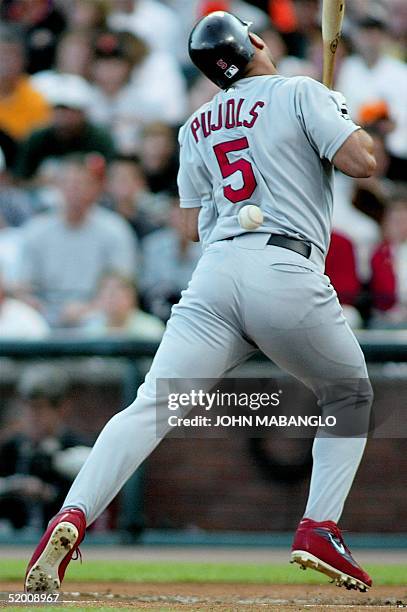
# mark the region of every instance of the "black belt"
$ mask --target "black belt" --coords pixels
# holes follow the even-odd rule
[[[312,248],[310,243],[297,239],[291,238],[281,235],[271,235],[267,243],[269,245],[277,246],[283,248],[293,251],[309,259],[311,255]]]
[[[266,244],[276,246],[290,250],[295,252],[303,256],[308,259],[310,258],[312,249],[311,244],[307,242],[298,239],[290,238],[286,236],[272,234]],[[232,240],[236,237],[234,236],[226,238],[226,240]]]

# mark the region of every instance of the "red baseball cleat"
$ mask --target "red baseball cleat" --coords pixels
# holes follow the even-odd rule
[[[80,509],[72,508],[60,512],[50,522],[47,529],[34,552],[28,566],[25,578],[25,591],[29,593],[51,593],[59,590],[62,581],[67,567],[79,545],[84,538],[86,527],[86,519],[84,514]]]
[[[312,568],[329,576],[337,586],[345,586],[348,590],[353,589],[365,592],[372,585],[372,581],[368,574],[359,566],[353,558],[350,551],[345,544],[338,526],[332,521],[318,522],[305,518],[299,524],[293,543],[291,557],[291,563],[298,563],[303,569]]]

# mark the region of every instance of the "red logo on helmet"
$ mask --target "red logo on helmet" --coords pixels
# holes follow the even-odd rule
[[[217,66],[219,66],[222,70],[226,70],[228,68],[228,64],[222,59],[219,59],[217,62]]]

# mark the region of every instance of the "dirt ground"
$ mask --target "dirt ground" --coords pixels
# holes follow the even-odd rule
[[[366,594],[347,590],[330,585],[249,585],[227,584],[146,584],[118,583],[79,583],[67,582],[65,591],[61,594],[60,602],[73,607],[100,608],[173,611],[201,611],[232,612],[243,610],[256,612],[262,610],[317,612],[324,610],[347,610],[367,612],[375,610],[398,610],[407,607],[407,587],[376,587]],[[6,593],[21,591],[21,584],[17,583],[1,584],[0,607],[5,607]]]

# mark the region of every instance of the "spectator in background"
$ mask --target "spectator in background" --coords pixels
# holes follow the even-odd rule
[[[180,208],[178,200],[174,199],[170,214],[168,226],[156,231],[144,238],[142,245],[143,259],[142,281],[140,286],[144,299],[149,311],[165,321],[169,318],[172,305],[178,302],[182,290],[186,288],[201,255],[201,247],[199,243],[192,243],[185,237]]]
[[[396,45],[396,51],[401,59],[407,60],[407,5],[405,0],[387,0],[389,23],[392,39]]]
[[[34,73],[38,71],[48,69],[53,65],[55,57],[55,52],[59,37],[64,30],[66,25],[63,14],[54,6],[53,0],[3,0],[2,5],[3,18],[10,21],[19,23],[23,28],[23,41],[25,41],[28,62],[27,69],[29,73]]]
[[[45,337],[49,334],[49,326],[43,317],[33,308],[27,304],[19,300],[15,299],[8,294],[0,267],[0,340],[8,339],[33,340],[41,339]]]
[[[15,287],[18,282],[21,263],[22,237],[22,230],[21,225],[31,217],[32,213],[32,203],[28,194],[23,190],[13,186],[6,165],[5,158],[0,147],[0,267],[3,271],[3,282],[9,287]]]
[[[174,125],[182,122],[186,113],[186,93],[184,80],[174,59],[167,54],[150,52],[146,44],[139,38],[128,32],[113,33],[104,31],[96,40],[93,73],[96,94],[91,108],[92,118],[113,131],[117,149],[123,154],[133,154],[139,152],[141,131],[147,123],[158,120]]]
[[[53,108],[50,126],[34,132],[22,143],[19,152],[16,167],[17,176],[24,179],[29,179],[33,177],[43,162],[50,159],[60,159],[70,154],[99,152],[106,160],[112,159],[114,152],[114,147],[111,137],[105,129],[90,122],[87,118],[87,110],[92,102],[92,93],[90,87],[80,76],[62,74],[54,76],[45,82],[37,84],[48,98]]]
[[[50,110],[47,102],[42,94],[36,90],[30,79],[24,72],[25,60],[22,31],[16,27],[0,23],[0,128],[14,140],[20,140],[27,136],[32,130],[48,122],[50,118]]]
[[[126,219],[140,239],[163,225],[167,219],[169,208],[169,198],[156,196],[151,193],[148,189],[145,176],[139,161],[135,158],[122,156],[115,158],[108,168],[107,194],[110,199],[110,205],[112,209]]]
[[[261,0],[254,2],[250,0],[246,1],[242,0],[192,0],[192,5],[194,5],[195,15],[198,19],[215,11],[224,11],[235,12],[240,16],[242,12],[246,16],[241,18],[249,21],[249,17],[254,20],[252,24],[257,24],[258,29],[260,29],[260,24],[264,24],[265,15],[268,9]],[[260,6],[262,10],[257,9]]]
[[[57,49],[55,65],[49,70],[39,72],[33,76],[33,81],[35,85],[46,92],[48,84],[52,82],[52,78],[57,74],[64,74],[77,75],[86,79],[90,79],[93,59],[93,49],[92,38],[88,32],[81,30],[71,30],[64,34],[61,38]]]
[[[66,10],[66,16],[68,21],[69,29],[74,30],[76,29],[85,31],[89,34],[94,33],[107,27],[107,19],[110,9],[110,0],[73,0],[65,6]]]
[[[162,2],[155,0],[111,0],[112,11],[108,19],[108,26],[114,30],[130,32],[142,40],[154,51],[179,55],[181,42],[181,28],[179,22],[180,13],[177,15],[173,10]]]
[[[360,328],[362,325],[362,319],[356,307],[361,290],[361,286],[357,275],[356,264],[354,249],[352,242],[345,236],[333,230],[330,245],[327,256],[325,271],[337,293],[346,318],[352,328]]]
[[[166,124],[160,122],[156,122],[146,126],[143,132],[140,154],[141,163],[150,189],[153,193],[164,192],[176,195],[178,192],[177,185],[178,163],[178,146],[174,130]]]
[[[139,307],[136,287],[133,280],[119,274],[109,274],[102,279],[98,293],[96,297],[94,310],[84,319],[82,329],[94,336],[114,335],[130,337],[139,340],[159,342],[163,334],[165,326],[159,318],[142,311]]]
[[[24,224],[33,214],[33,206],[32,201],[29,195],[26,191],[15,186],[10,173],[7,168],[5,155],[0,147],[0,229],[7,227],[15,228]]]
[[[22,252],[23,250],[23,228],[8,226],[0,212],[0,268],[2,271],[3,283],[12,290],[16,289],[19,285],[21,278]]]
[[[275,64],[280,74],[285,77],[306,76],[321,81],[323,57],[320,32],[316,27],[315,2],[308,3],[294,0],[289,0],[291,8],[288,17],[279,19],[273,23],[276,27],[279,23],[280,31],[270,25],[261,35],[269,47]],[[287,4],[287,0],[278,0],[271,3],[271,14],[278,13],[278,4]],[[344,45],[342,37],[340,46],[337,51],[336,58],[336,66],[338,66]],[[308,27],[302,22],[302,18],[298,19],[296,14],[301,15],[303,10],[308,11],[307,16]]]
[[[288,56],[295,56],[301,59],[308,59],[315,36],[320,40],[320,4],[319,0],[294,0],[293,5],[294,13],[292,21],[289,27],[282,31],[282,35],[287,48]]]
[[[94,51],[95,58],[93,65],[92,74],[95,91],[95,98],[91,108],[91,112],[93,120],[111,130],[113,134],[117,150],[124,154],[134,153],[138,148],[140,136],[140,127],[144,122],[143,109],[135,88],[132,83],[132,73],[136,66],[140,66],[148,53],[148,49],[143,41],[126,32],[117,34],[106,31],[97,36]]]
[[[376,310],[376,315],[372,322],[372,327],[407,328],[407,190],[404,184],[390,202],[386,210],[383,222],[383,241],[377,248],[373,255],[371,265],[372,272],[371,285],[373,304]]]
[[[335,180],[334,195],[333,226],[334,230],[348,238],[354,244],[357,269],[358,276],[362,282],[368,282],[370,274],[370,259],[373,251],[380,237],[380,229],[377,222],[353,206],[353,201],[356,185],[352,179],[340,173],[336,173]]]
[[[59,169],[59,185],[64,201],[62,210],[40,215],[25,226],[22,280],[22,290],[28,300],[39,308],[53,327],[75,326],[89,309],[101,278],[109,271],[116,271],[134,278],[136,271],[136,241],[130,227],[120,216],[97,205],[98,200],[103,189],[103,181],[97,173],[92,158],[67,159]]]
[[[389,56],[386,52],[386,46],[388,39],[386,16],[380,12],[371,13],[359,21],[353,37],[355,47],[358,53],[344,60],[338,77],[337,88],[346,96],[350,111],[357,122],[362,105],[381,101],[387,103],[390,116],[395,125],[395,129],[387,136],[386,143],[391,156],[391,164],[387,175],[394,180],[404,180],[406,175],[407,161],[407,67],[405,63],[395,58]]]
[[[268,11],[272,22],[280,33],[288,33],[296,30],[295,29],[297,24],[297,17],[295,9],[295,0],[269,0],[268,5]],[[264,6],[263,0],[252,0],[253,4],[260,6]]]
[[[57,366],[45,365],[30,366],[24,371],[19,384],[19,393],[25,404],[26,413],[23,422],[26,426],[18,433],[13,435],[0,446],[0,518],[7,518],[16,529],[28,526],[45,527],[50,519],[59,509],[73,479],[79,471],[91,449],[84,446],[78,436],[67,428],[64,422],[71,407],[71,385],[65,374],[64,370]]]

